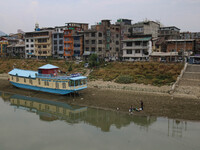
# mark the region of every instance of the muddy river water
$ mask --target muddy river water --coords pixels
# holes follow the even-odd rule
[[[185,120],[171,119],[159,117],[130,115],[117,112],[78,106],[71,106],[66,103],[62,102],[36,98],[19,95],[0,92],[0,150],[79,150],[77,149],[85,150],[126,150],[130,149],[139,150],[200,150],[200,122],[194,122]]]

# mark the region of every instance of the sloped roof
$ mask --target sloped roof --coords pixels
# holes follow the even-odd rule
[[[121,40],[124,42],[128,42],[131,41],[129,42],[138,41],[148,41],[152,39],[151,37],[146,37],[142,38],[130,38],[125,40]]]
[[[22,77],[27,77],[36,78],[36,74],[38,74],[38,72],[36,71],[24,70],[15,68],[8,73],[9,75],[13,75],[17,76],[15,75]]]
[[[40,67],[37,69],[56,69],[60,67],[58,67],[50,64],[46,64],[46,65]]]

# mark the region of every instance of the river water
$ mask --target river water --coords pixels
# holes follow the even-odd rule
[[[76,106],[71,106],[65,103],[57,101],[52,101],[11,94],[0,92],[0,150],[79,150],[77,149],[86,150],[126,150],[130,149],[139,150],[200,150],[200,122],[184,121],[158,117],[144,117],[124,114],[122,113]]]

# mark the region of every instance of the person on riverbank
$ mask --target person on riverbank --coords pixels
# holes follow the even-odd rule
[[[132,115],[133,111],[133,106],[131,105],[129,110],[129,114],[130,112]]]
[[[141,101],[141,110],[143,110],[143,101]]]

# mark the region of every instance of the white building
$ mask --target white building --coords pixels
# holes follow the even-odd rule
[[[34,43],[34,38],[32,33],[26,33],[25,36],[25,58],[34,58],[35,57],[34,52],[35,52]]]
[[[121,41],[123,42],[123,60],[126,61],[149,61],[149,56],[152,52],[152,43],[151,39],[153,39],[150,37],[145,37],[141,38],[132,38]]]

